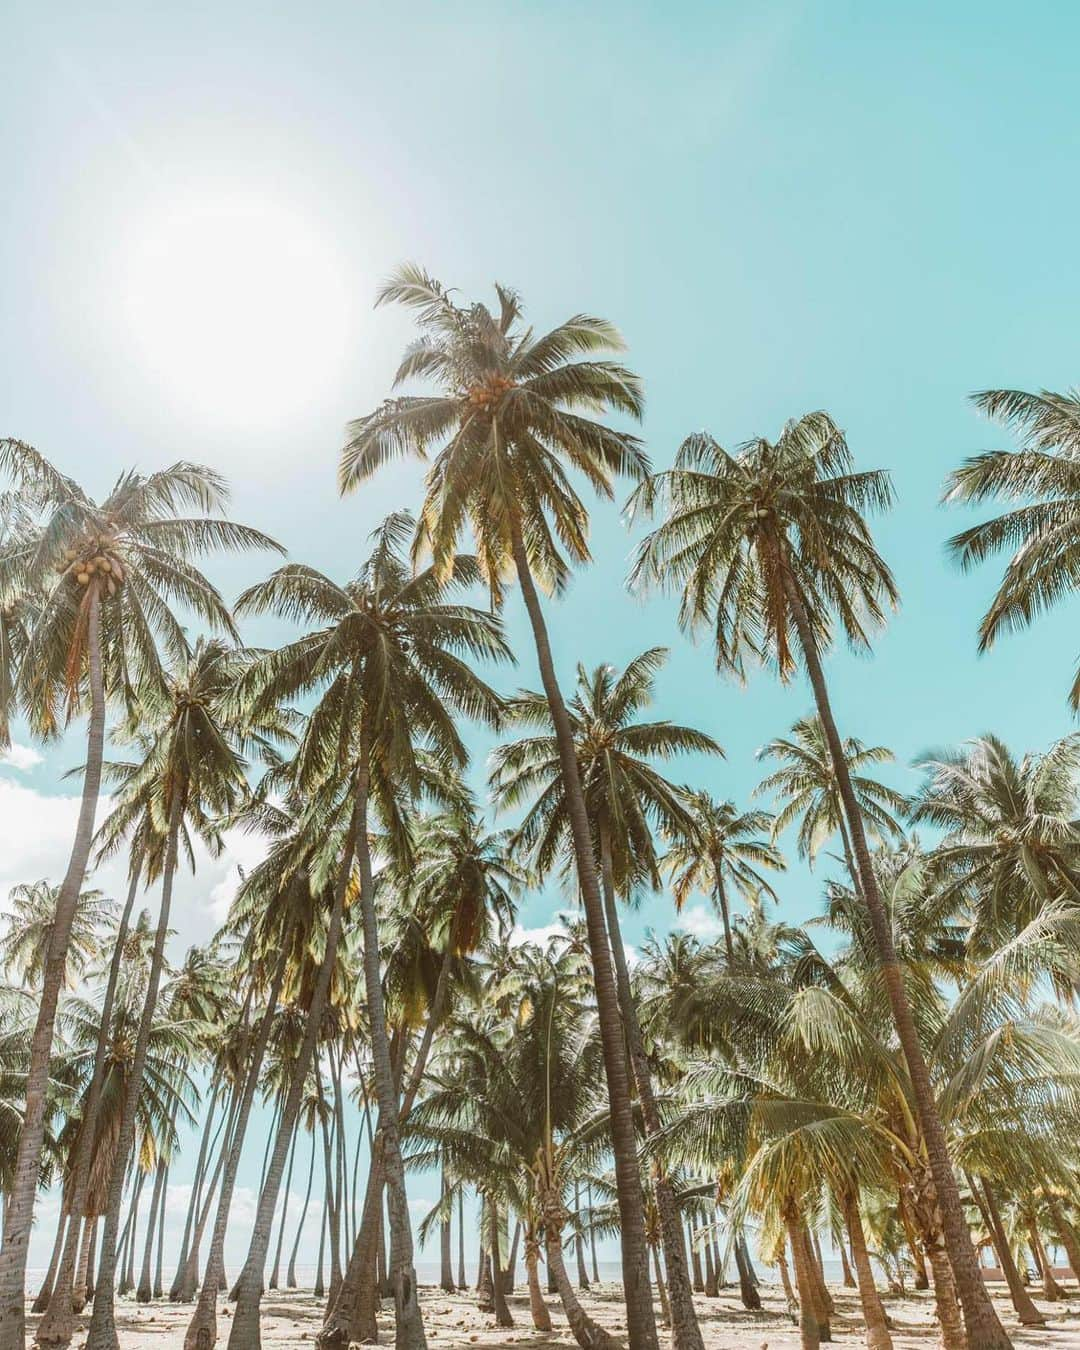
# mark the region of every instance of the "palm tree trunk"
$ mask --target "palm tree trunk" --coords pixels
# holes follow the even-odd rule
[[[704,1281],[700,1254],[694,1238],[695,1231],[691,1223],[689,1235],[689,1248],[693,1282],[693,1292],[704,1293]]]
[[[269,1170],[258,1204],[247,1258],[238,1283],[238,1295],[229,1338],[230,1350],[256,1350],[260,1344],[260,1312],[263,1272],[270,1239],[272,1219],[285,1162],[285,1156],[312,1062],[326,1006],[336,961],[346,894],[358,837],[367,842],[366,825],[367,768],[365,763],[360,779],[328,922],[323,957],[305,1020],[305,1033],[294,1067],[277,1132]]]
[[[840,1255],[842,1270],[842,1283],[845,1288],[857,1288],[857,1283],[855,1275],[852,1270],[848,1255],[847,1244],[841,1232],[837,1241],[837,1245]]]
[[[270,1289],[277,1289],[279,1282],[280,1267],[284,1235],[287,1219],[288,1206],[293,1170],[299,1134],[299,1123],[294,1127],[285,1182],[278,1236],[269,1284]]]
[[[221,1069],[216,1067],[212,1078],[209,1102],[192,1184],[192,1191],[187,1211],[176,1272],[169,1294],[170,1301],[177,1301],[181,1290],[195,1216],[198,1211],[207,1158],[212,1136],[212,1125],[221,1082]]]
[[[520,1218],[515,1223],[508,1256],[506,1269],[504,1273],[504,1284],[505,1290],[508,1295],[515,1293],[517,1260],[522,1227]]]
[[[491,1240],[492,1284],[492,1294],[496,1326],[505,1328],[512,1327],[514,1323],[506,1298],[504,1271],[501,1264],[501,1241],[500,1218],[496,1199],[493,1194],[490,1200],[490,1215],[492,1234]]]
[[[822,1299],[827,1315],[831,1318],[835,1312],[835,1306],[826,1282],[824,1264],[819,1236],[815,1229],[812,1233],[812,1245],[815,1262],[815,1267],[819,1277],[818,1281]]]
[[[641,1184],[622,1023],[588,815],[580,780],[572,728],[556,675],[547,629],[532,575],[519,516],[512,512],[511,527],[513,557],[534,638],[540,672],[553,723],[573,841],[578,882],[584,908],[607,1081],[611,1136],[620,1221],[620,1235],[629,1350],[659,1350],[648,1272]]]
[[[335,1160],[334,1145],[338,1125],[336,1113],[331,1115],[328,1124],[327,1113],[324,1109],[320,1114],[320,1124],[323,1146],[323,1173],[326,1196],[327,1230],[330,1252],[329,1294],[331,1301],[335,1298],[341,1283],[340,1240],[339,1216],[333,1169]],[[321,1066],[316,1062],[315,1078],[319,1103],[324,1105]]]
[[[562,1230],[567,1218],[558,1193],[553,1189],[544,1198],[544,1225],[549,1273],[553,1276],[571,1331],[581,1350],[618,1350],[618,1342],[585,1312],[569,1279],[563,1259]]]
[[[1044,1300],[1051,1302],[1061,1301],[1065,1296],[1053,1273],[1053,1269],[1042,1239],[1034,1212],[1029,1211],[1027,1218],[1029,1238],[1041,1270]]]
[[[819,716],[825,734],[849,831],[862,897],[868,911],[894,1021],[908,1070],[942,1217],[948,1255],[970,1340],[982,1350],[1011,1350],[1011,1341],[1001,1324],[981,1276],[964,1213],[930,1077],[908,1001],[892,937],[891,929],[873,870],[866,835],[831,706],[816,639],[798,586],[790,571],[785,571],[785,585]]]
[[[760,1311],[762,1304],[753,1276],[753,1270],[742,1232],[740,1231],[736,1236],[734,1243],[734,1252],[739,1279],[741,1303],[748,1311]]]
[[[448,1215],[440,1221],[440,1285],[443,1290],[449,1292],[454,1292],[456,1288],[453,1276],[451,1230],[450,1219]],[[445,1160],[442,1165],[441,1187],[444,1204],[449,1191]]]
[[[729,969],[733,968],[735,964],[735,958],[728,901],[720,867],[716,867],[716,876],[715,899],[721,916],[725,946],[725,951]]]
[[[803,1230],[797,1207],[789,1201],[784,1210],[784,1219],[793,1255],[798,1301],[801,1350],[820,1350],[820,1332],[815,1311],[815,1302],[806,1246],[803,1240]]]
[[[590,1215],[589,1228],[589,1237],[591,1258],[592,1278],[594,1284],[600,1284],[600,1277],[598,1268],[595,1225],[593,1218],[593,1201],[591,1181],[587,1185],[587,1203]]]
[[[296,1261],[312,1193],[316,1151],[315,1135],[313,1130],[308,1176],[304,1200],[294,1242],[291,1249],[286,1282],[288,1289],[297,1289]]]
[[[614,882],[610,835],[607,820],[599,821],[602,890],[606,923],[615,969],[617,996],[629,1050],[630,1066],[638,1093],[646,1134],[651,1137],[659,1132],[661,1123],[642,1037],[622,940]],[[703,1341],[694,1306],[682,1226],[672,1186],[658,1161],[650,1163],[654,1192],[664,1248],[671,1316],[673,1350],[703,1350]]]
[[[524,1253],[531,1318],[534,1329],[549,1333],[552,1329],[550,1313],[544,1300],[540,1284],[538,1267],[540,1254],[540,1245],[534,1227],[530,1222],[525,1231],[525,1249]]]
[[[145,1179],[145,1173],[133,1165],[131,1192],[127,1219],[120,1242],[117,1263],[121,1273],[120,1278],[119,1291],[122,1295],[129,1290],[132,1282],[128,1276],[130,1265],[129,1254],[134,1245],[140,1196]],[[81,1272],[77,1271],[76,1280],[78,1280]]]
[[[465,1263],[464,1209],[464,1185],[459,1189],[458,1202],[458,1288],[464,1290],[467,1286]]]
[[[50,1062],[58,1000],[63,985],[73,918],[85,877],[92,843],[102,770],[105,723],[105,700],[102,668],[100,590],[96,581],[87,595],[87,664],[91,706],[88,729],[87,756],[79,814],[69,864],[59,891],[40,992],[34,1030],[30,1043],[21,1125],[13,1168],[11,1189],[5,1203],[0,1259],[0,1350],[23,1350],[25,1335],[25,1296],[26,1262],[41,1163]]]
[[[162,878],[162,893],[146,991],[121,1118],[116,1159],[110,1181],[102,1244],[102,1255],[86,1350],[118,1350],[119,1345],[114,1318],[114,1283],[116,1242],[119,1227],[124,1171],[134,1138],[137,1102],[141,1091],[147,1053],[164,962],[165,945],[168,934],[173,883],[176,870],[178,839],[184,806],[182,792],[178,786],[173,790]]]
[[[930,1243],[928,1247],[927,1254],[933,1275],[933,1287],[935,1304],[944,1350],[965,1350],[978,1345],[967,1337],[961,1319],[952,1270],[944,1247],[938,1243]]]
[[[86,1292],[86,1297],[88,1301],[93,1299],[97,1285],[97,1272],[96,1259],[99,1229],[97,1216],[92,1216],[89,1220],[90,1236],[86,1264],[83,1273],[83,1283],[82,1287]]]
[[[225,1238],[234,1189],[249,1118],[275,1013],[288,958],[287,951],[283,950],[278,957],[265,1008],[259,1021],[239,1096],[236,1102],[235,1118],[219,1155],[218,1166],[224,1165],[209,1253],[197,1304],[185,1333],[184,1350],[211,1350],[217,1339],[217,1295],[223,1280],[223,1255]],[[193,1254],[197,1253],[198,1239],[193,1244]],[[246,1054],[240,1058],[243,1065]]]
[[[30,1311],[40,1314],[47,1308],[54,1286],[65,1235],[68,1225],[68,1215],[62,1202],[61,1204],[57,1227],[47,1272]]]
[[[930,1284],[925,1255],[922,1244],[918,1238],[903,1187],[898,1190],[898,1215],[905,1232],[912,1259],[914,1271],[913,1286],[916,1291],[929,1290]]]
[[[775,1258],[780,1274],[782,1287],[784,1291],[787,1310],[794,1323],[798,1324],[798,1300],[792,1286],[789,1267],[786,1255],[786,1240],[781,1240],[777,1245]]]
[[[320,1228],[320,1235],[316,1273],[313,1291],[314,1295],[317,1299],[322,1299],[325,1293],[324,1282],[324,1262],[327,1220],[328,1216],[324,1197],[321,1213]]]
[[[820,1341],[824,1343],[831,1342],[830,1303],[821,1273],[820,1265],[815,1255],[808,1227],[804,1221],[800,1228],[800,1238],[805,1253],[808,1284]],[[800,1300],[803,1295],[800,1288]]]
[[[985,1214],[999,1264],[1005,1277],[1013,1306],[1022,1324],[1032,1326],[1045,1324],[1045,1319],[1036,1307],[1026,1289],[1015,1262],[993,1190],[988,1181],[984,1178],[980,1181]],[[973,1194],[977,1194],[973,1183],[971,1189]]]
[[[661,1308],[661,1320],[663,1325],[671,1326],[671,1307],[661,1262],[659,1244],[654,1244],[651,1248],[657,1293]]]
[[[1074,1229],[1066,1218],[1059,1200],[1051,1194],[1048,1198],[1048,1204],[1057,1234],[1061,1245],[1066,1251],[1074,1279],[1080,1284],[1080,1242]]]
[[[584,1255],[584,1243],[580,1221],[580,1185],[576,1179],[574,1184],[575,1222],[575,1231],[574,1240],[579,1290],[586,1291],[590,1288]]]
[[[893,1345],[884,1308],[875,1284],[870,1258],[867,1249],[856,1192],[849,1192],[843,1196],[844,1219],[851,1242],[853,1260],[856,1268],[857,1283],[866,1329],[866,1350],[893,1350]]]
[[[165,1225],[166,1203],[168,1190],[169,1167],[166,1163],[164,1174],[163,1191],[159,1211],[158,1241],[153,1292],[154,1299],[160,1300],[163,1294],[164,1236]]]
[[[241,1123],[240,1116],[246,1078],[242,1073],[230,1094],[230,1099],[224,1122],[225,1127],[211,1177],[201,1201],[184,1271],[178,1301],[188,1303],[192,1301],[199,1286],[199,1263],[201,1244],[219,1182],[222,1178],[226,1162],[229,1158],[237,1131],[246,1129],[246,1116]],[[246,1027],[252,990],[250,983],[239,1025]]]
[[[712,1244],[707,1235],[704,1244],[704,1265],[705,1269],[704,1290],[705,1297],[716,1298],[719,1292],[718,1273],[714,1259]]]
[[[95,1224],[92,1220],[84,1225],[77,1268],[80,1286],[84,1288],[88,1287],[91,1281],[91,1248],[95,1232]],[[134,1225],[131,1236],[131,1250],[133,1250],[135,1238]]]
[[[159,1206],[163,1203],[163,1188],[165,1176],[165,1168],[164,1161],[159,1159],[155,1172],[155,1178],[143,1252],[140,1276],[135,1296],[137,1302],[145,1303],[150,1301],[152,1296],[152,1268],[153,1246],[155,1241]]]

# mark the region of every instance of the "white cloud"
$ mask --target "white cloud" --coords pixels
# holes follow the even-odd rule
[[[12,743],[8,748],[0,754],[0,765],[12,768],[19,772],[26,772],[43,763],[44,757],[33,747],[16,743]]]
[[[557,921],[548,924],[535,927],[525,927],[516,923],[509,937],[510,946],[521,946],[529,944],[545,947],[553,937],[565,937],[567,930],[561,922]]]
[[[691,906],[680,914],[675,922],[674,927],[697,938],[708,940],[719,936],[723,930],[722,923],[719,917],[700,903]]]

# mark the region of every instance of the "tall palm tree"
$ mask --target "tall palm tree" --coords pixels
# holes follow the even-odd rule
[[[989,451],[967,459],[946,481],[944,501],[978,505],[995,500],[1017,504],[1001,515],[965,529],[949,540],[948,549],[966,570],[1000,552],[1011,553],[999,588],[979,627],[979,650],[988,650],[1003,631],[1028,627],[1042,612],[1076,590],[1076,561],[1080,544],[1080,394],[997,389],[974,394],[973,403],[991,419],[1009,428],[1018,439],[1017,449]],[[1080,672],[1068,693],[1073,709],[1080,708]]]
[[[656,1134],[661,1126],[620,931],[617,894],[627,898],[640,881],[658,888],[660,877],[653,836],[654,828],[670,835],[691,828],[681,794],[649,761],[691,752],[720,755],[720,746],[705,733],[666,721],[641,721],[637,716],[652,701],[656,674],[668,654],[658,647],[635,657],[620,674],[605,664],[590,673],[579,665],[576,691],[568,705],[580,779],[595,840],[621,1013],[647,1133]],[[509,703],[508,721],[536,729],[541,733],[499,746],[492,755],[492,780],[497,804],[509,808],[535,797],[517,833],[542,877],[560,857],[573,854],[567,799],[549,705],[544,695],[526,691]],[[680,1221],[671,1186],[659,1171],[654,1178],[654,1192],[667,1260],[675,1345],[690,1350],[701,1345]]]
[[[452,718],[454,712],[496,721],[500,705],[496,694],[471,670],[467,659],[502,660],[510,655],[495,617],[451,600],[454,592],[475,583],[480,577],[474,560],[457,556],[445,576],[430,568],[413,576],[402,552],[415,527],[412,517],[400,512],[388,518],[372,535],[372,552],[355,580],[340,586],[311,568],[290,564],[241,596],[237,612],[278,614],[318,626],[259,662],[249,683],[257,703],[269,705],[318,692],[319,702],[309,721],[296,758],[296,782],[301,789],[342,791],[350,813],[339,884],[320,979],[328,987],[334,964],[347,883],[356,857],[364,942],[364,971],[382,1147],[391,1219],[392,1260],[398,1347],[411,1350],[426,1344],[416,1290],[411,1231],[399,1139],[397,1091],[386,1027],[369,826],[372,801],[392,830],[400,819],[401,796],[417,796],[425,786],[420,747],[446,768],[463,766],[468,756]],[[317,1029],[309,1025],[282,1117],[243,1275],[229,1343],[235,1347],[257,1344],[262,1275],[276,1195],[271,1179],[282,1170]],[[308,1023],[320,1021],[325,993],[313,1000]]]
[[[1027,754],[1017,761],[1000,738],[986,734],[956,751],[937,751],[918,760],[927,777],[913,803],[912,821],[929,823],[946,832],[934,854],[950,875],[950,890],[971,917],[970,942],[976,954],[986,955],[1014,936],[1055,900],[1080,905],[1080,820],[1077,815],[1080,736],[1070,735],[1056,742],[1043,754]]]
[[[885,607],[898,599],[894,579],[875,546],[863,512],[888,507],[892,486],[883,471],[855,472],[846,438],[826,412],[814,412],[788,423],[775,443],[758,437],[731,454],[705,432],[689,437],[680,448],[675,468],[648,480],[635,494],[635,507],[647,513],[666,501],[667,519],[643,541],[634,568],[634,581],[682,586],[680,620],[685,628],[712,630],[718,666],[744,677],[748,663],[771,662],[785,681],[794,675],[801,655],[826,737],[850,835],[859,887],[868,910],[896,1027],[910,1073],[944,1223],[946,1241],[971,1341],[990,1350],[1004,1350],[1010,1343],[988,1296],[974,1252],[933,1091],[871,862],[868,840],[833,712],[821,660],[837,629],[857,648],[868,647],[871,626],[884,620]]]
[[[778,897],[761,869],[783,870],[786,865],[782,855],[767,836],[775,825],[772,816],[764,810],[739,811],[732,800],[719,801],[705,791],[685,789],[684,804],[688,819],[686,827],[672,832],[672,841],[663,861],[672,878],[675,907],[681,911],[690,895],[697,891],[708,896],[720,916],[728,961],[734,966],[735,959],[729,898],[731,891],[750,901],[763,893],[775,901]]]
[[[32,526],[13,533],[0,551],[0,597],[34,596],[36,611],[19,666],[18,698],[36,735],[54,738],[79,713],[89,711],[86,766],[75,837],[57,903],[55,932],[46,967],[31,1046],[23,1126],[0,1252],[0,1350],[21,1350],[24,1340],[23,1287],[44,1130],[45,1094],[56,1013],[74,911],[87,871],[101,780],[107,695],[133,706],[142,688],[163,688],[159,647],[177,658],[188,646],[172,605],[179,603],[214,630],[233,632],[230,616],[218,593],[192,560],[215,549],[278,548],[267,536],[221,517],[228,496],[224,480],[207,468],[182,462],[150,475],[127,471],[100,504],[32,447],[15,439],[0,440],[0,471],[9,475],[32,516]]]
[[[164,968],[173,887],[185,817],[198,827],[233,814],[247,792],[246,756],[272,740],[288,737],[287,723],[276,707],[236,711],[235,687],[250,664],[250,658],[219,640],[201,640],[167,677],[164,695],[145,709],[143,733],[149,737],[149,747],[132,788],[149,790],[165,841],[161,865],[161,898],[146,993],[121,1125],[118,1155],[110,1182],[97,1289],[87,1342],[88,1350],[116,1350],[118,1343],[114,1314],[114,1277],[127,1152],[133,1135],[144,1060]]]
[[[417,549],[430,548],[439,574],[448,572],[461,535],[467,527],[474,538],[478,564],[494,602],[501,602],[506,578],[517,576],[532,630],[544,692],[551,707],[569,809],[576,865],[587,921],[611,1106],[629,1342],[634,1350],[656,1350],[657,1340],[648,1274],[643,1205],[614,971],[606,934],[601,889],[566,706],[558,682],[538,588],[556,594],[565,587],[571,565],[588,561],[588,512],[567,471],[579,472],[601,497],[611,498],[614,475],[644,476],[649,464],[637,438],[595,419],[596,412],[611,411],[639,419],[644,405],[638,377],[608,356],[624,347],[618,331],[605,320],[578,314],[542,336],[524,325],[521,301],[505,287],[497,287],[498,313],[479,303],[459,306],[439,283],[415,266],[405,266],[379,291],[378,303],[401,303],[416,313],[420,334],[399,365],[395,385],[417,378],[431,381],[439,391],[429,396],[398,396],[352,424],[341,457],[339,479],[343,491],[353,491],[391,459],[437,451],[427,475]]]
[[[798,855],[813,865],[820,851],[836,832],[840,834],[849,875],[854,879],[856,874],[840,793],[820,717],[810,716],[796,722],[789,737],[774,738],[757,753],[760,759],[779,761],[781,767],[766,776],[755,789],[754,796],[770,794],[780,798],[780,807],[773,824],[774,838],[798,820]],[[868,839],[875,843],[897,843],[902,837],[902,827],[896,817],[906,814],[906,797],[862,772],[867,766],[892,762],[895,755],[884,746],[867,746],[855,737],[846,737],[843,742],[843,752]]]

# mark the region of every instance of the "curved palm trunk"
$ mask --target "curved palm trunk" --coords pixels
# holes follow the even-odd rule
[[[259,1200],[247,1258],[238,1283],[237,1300],[229,1338],[230,1350],[256,1350],[261,1343],[259,1324],[263,1274],[270,1238],[272,1220],[285,1163],[285,1156],[312,1063],[337,957],[346,892],[359,830],[364,830],[363,839],[366,845],[366,805],[367,783],[365,779],[358,789],[328,923],[324,954],[307,1014],[304,1037],[296,1060],[278,1127],[268,1174]]]
[[[298,1125],[294,1127],[284,1191],[278,1237],[269,1284],[270,1289],[277,1289],[279,1282],[280,1267],[292,1177],[299,1134],[299,1129]]]
[[[293,1289],[297,1288],[296,1267],[296,1261],[312,1193],[316,1151],[314,1130],[312,1133],[312,1144],[307,1182],[304,1200],[294,1242],[290,1253],[286,1283],[288,1288]]]
[[[440,1286],[444,1291],[451,1292],[457,1291],[453,1275],[452,1260],[451,1228],[449,1215],[440,1221]],[[441,1186],[444,1205],[449,1191],[449,1186],[444,1162],[442,1168]]]
[[[35,1313],[41,1313],[47,1308],[54,1286],[68,1224],[68,1215],[61,1203],[60,1212],[53,1246],[46,1275],[30,1310]]]
[[[542,682],[552,718],[573,841],[577,876],[585,913],[606,1074],[619,1213],[623,1279],[629,1350],[659,1350],[648,1272],[641,1184],[621,1016],[588,817],[579,774],[572,728],[556,675],[546,625],[531,571],[520,521],[514,512],[511,523],[513,557],[534,638]]]
[[[164,1188],[159,1213],[157,1258],[155,1268],[153,1296],[156,1300],[160,1300],[163,1295],[164,1235],[165,1224],[166,1202],[168,1187],[169,1167],[166,1163],[164,1175]]]
[[[847,820],[862,897],[868,911],[894,1021],[908,1069],[943,1222],[945,1239],[968,1334],[979,1350],[1011,1350],[1011,1341],[1001,1324],[980,1273],[964,1214],[932,1085],[905,990],[888,919],[873,870],[866,835],[831,706],[816,639],[799,588],[790,572],[785,572],[785,585]]]
[[[336,1138],[338,1125],[336,1112],[327,1121],[327,1114],[324,1109],[320,1114],[320,1126],[323,1150],[323,1173],[330,1256],[329,1296],[332,1303],[335,1298],[341,1282],[339,1214],[335,1187],[334,1168],[334,1142]],[[324,1104],[321,1067],[317,1062],[315,1072],[316,1090],[320,1104]]]
[[[153,1250],[158,1222],[159,1206],[163,1206],[163,1190],[165,1179],[165,1167],[163,1161],[159,1161],[156,1171],[146,1235],[144,1245],[140,1277],[136,1290],[136,1302],[148,1303],[152,1296],[152,1266]]]
[[[798,1297],[799,1325],[802,1350],[820,1350],[820,1331],[815,1310],[815,1301],[806,1245],[803,1240],[803,1232],[797,1209],[790,1201],[784,1212],[784,1219],[793,1256]]]
[[[618,1342],[586,1313],[580,1302],[568,1276],[563,1259],[561,1228],[565,1215],[559,1198],[555,1195],[554,1202],[545,1205],[545,1231],[548,1266],[561,1300],[571,1331],[581,1350],[618,1350]]]
[[[526,1228],[524,1253],[531,1318],[534,1329],[549,1333],[552,1329],[550,1313],[544,1300],[540,1284],[538,1267],[540,1254],[540,1245],[534,1229],[531,1225]]]
[[[914,1270],[913,1286],[915,1290],[922,1291],[929,1289],[930,1284],[925,1255],[922,1245],[918,1238],[904,1191],[902,1186],[898,1193],[898,1215],[905,1232],[912,1259]]]
[[[660,1259],[659,1243],[651,1247],[657,1293],[661,1308],[661,1321],[666,1326],[671,1326],[671,1307]]]
[[[1054,1196],[1048,1196],[1048,1204],[1060,1244],[1066,1251],[1075,1281],[1080,1282],[1080,1242],[1074,1229],[1066,1218],[1059,1200]]]
[[[704,1264],[705,1268],[704,1291],[705,1296],[711,1298],[717,1297],[719,1292],[718,1272],[715,1264],[712,1244],[707,1236],[704,1245]]]
[[[579,1290],[587,1291],[590,1286],[585,1262],[584,1249],[584,1241],[581,1229],[580,1198],[580,1185],[576,1179],[574,1184],[575,1222],[575,1229],[574,1242]]]
[[[691,1224],[689,1234],[689,1249],[692,1273],[693,1291],[699,1293],[704,1293],[704,1281],[700,1254],[695,1241],[693,1226]]]
[[[40,1172],[49,1070],[57,1006],[63,984],[73,919],[89,861],[101,780],[105,723],[105,700],[102,668],[100,592],[95,582],[88,596],[87,627],[87,661],[91,706],[88,729],[87,756],[78,821],[68,866],[58,896],[50,943],[45,962],[25,1085],[23,1116],[12,1174],[12,1187],[5,1204],[2,1242],[0,1246],[0,1350],[23,1350],[25,1335],[25,1288],[27,1255]]]
[[[127,1082],[116,1155],[109,1187],[97,1288],[85,1350],[119,1350],[114,1313],[116,1251],[125,1167],[134,1141],[137,1102],[141,1090],[148,1047],[164,963],[165,945],[168,934],[173,884],[176,869],[178,837],[183,811],[182,793],[176,789],[171,805],[162,882],[162,893],[146,991],[129,1078]]]
[[[183,1284],[195,1218],[200,1209],[202,1189],[212,1133],[212,1128],[221,1080],[221,1072],[219,1067],[214,1073],[211,1083],[210,1097],[200,1143],[192,1185],[192,1191],[187,1210],[176,1272],[169,1293],[170,1301],[178,1301]]]
[[[775,1258],[781,1278],[781,1284],[784,1291],[787,1311],[793,1322],[798,1324],[798,1300],[792,1285],[786,1253],[786,1241],[782,1239],[777,1245]]]
[[[735,966],[735,956],[732,937],[729,907],[726,892],[721,873],[721,869],[718,865],[715,870],[716,874],[715,900],[721,916],[726,955],[729,969]]]
[[[841,1261],[842,1271],[842,1283],[845,1288],[857,1288],[857,1281],[850,1264],[846,1242],[841,1234],[837,1243]]]
[[[804,1221],[800,1228],[800,1236],[805,1255],[809,1290],[813,1303],[814,1316],[817,1324],[819,1340],[824,1343],[831,1342],[831,1302],[822,1277],[820,1264],[815,1255],[809,1229]]]
[[[1033,1213],[1028,1214],[1028,1232],[1032,1248],[1035,1253],[1041,1272],[1043,1298],[1050,1303],[1062,1300],[1065,1296],[1053,1273],[1052,1266],[1041,1237],[1036,1219]]]
[[[1005,1277],[1014,1309],[1023,1325],[1043,1325],[1046,1321],[1034,1304],[1025,1287],[1015,1262],[993,1190],[988,1181],[983,1177],[981,1184],[983,1207],[999,1264]],[[976,1195],[975,1186],[971,1185],[972,1193]]]
[[[593,1200],[591,1182],[587,1186],[587,1203],[590,1215],[589,1230],[589,1238],[591,1259],[592,1279],[594,1284],[600,1284],[600,1277],[598,1267],[595,1227],[593,1220]]]
[[[844,1217],[850,1239],[857,1283],[866,1329],[866,1350],[893,1350],[893,1345],[884,1308],[877,1290],[867,1249],[856,1194],[850,1192],[843,1197]]]
[[[501,1265],[500,1245],[500,1218],[496,1200],[493,1196],[490,1201],[490,1218],[492,1231],[491,1250],[492,1298],[496,1327],[512,1327],[514,1323],[506,1298],[506,1288],[505,1275]]]
[[[211,1350],[216,1341],[217,1327],[217,1294],[224,1281],[223,1250],[236,1178],[251,1110],[285,972],[287,954],[284,950],[278,959],[265,1009],[260,1019],[233,1122],[218,1159],[218,1166],[224,1165],[211,1243],[197,1305],[185,1333],[184,1350]],[[197,1238],[191,1255],[197,1256],[198,1244]],[[213,1193],[213,1181],[207,1200],[207,1206]]]
[[[223,1134],[212,1174],[203,1197],[182,1278],[178,1301],[187,1303],[192,1302],[199,1286],[199,1262],[201,1243],[214,1201],[214,1197],[239,1128],[241,1143],[248,1119],[240,1120],[244,1086],[247,1080],[245,1075],[233,1086],[225,1119]],[[251,995],[249,988],[240,1024],[246,1026]],[[274,999],[270,999],[269,1008],[272,1012]],[[224,1282],[223,1271],[219,1271],[222,1283]]]
[[[932,1271],[935,1306],[944,1350],[969,1350],[969,1339],[966,1335],[961,1319],[952,1270],[944,1247],[935,1242],[928,1245],[927,1255]],[[978,1342],[970,1342],[972,1349]]]
[[[622,939],[614,883],[610,838],[607,822],[602,820],[600,826],[601,875],[605,917],[615,970],[618,1001],[629,1051],[630,1065],[637,1088],[646,1134],[651,1137],[659,1132],[661,1124],[644,1047]],[[703,1341],[694,1306],[682,1226],[672,1186],[661,1165],[654,1160],[651,1165],[653,1187],[664,1248],[673,1350],[703,1350]]]
[[[759,1311],[762,1305],[753,1274],[753,1270],[743,1234],[740,1230],[735,1239],[734,1252],[739,1280],[741,1301],[745,1309],[752,1311]]]

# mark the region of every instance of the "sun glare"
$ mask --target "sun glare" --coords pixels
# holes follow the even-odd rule
[[[217,201],[176,206],[142,225],[126,256],[125,317],[134,346],[160,396],[184,406],[194,421],[261,425],[294,415],[320,399],[346,359],[350,297],[344,270],[333,249],[309,220],[282,206],[264,201]]]

